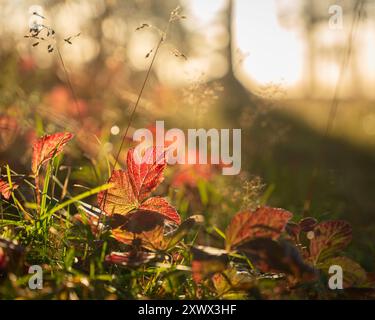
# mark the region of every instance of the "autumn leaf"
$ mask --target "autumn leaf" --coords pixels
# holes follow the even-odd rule
[[[157,227],[150,231],[144,231],[139,234],[130,233],[123,230],[123,229],[119,228],[112,230],[112,234],[115,239],[120,242],[131,246],[135,239],[137,239],[140,241],[140,245],[144,248],[152,251],[159,250],[165,250],[168,246],[168,242],[164,238],[164,228],[162,225],[158,225]]]
[[[163,171],[165,168],[164,153],[157,155],[156,148],[148,148],[141,159],[135,159],[141,155],[135,155],[134,149],[129,150],[127,158],[128,167],[128,171],[120,170],[114,171],[109,181],[113,185],[109,190],[98,193],[98,202],[100,207],[108,216],[117,215],[127,215],[132,213],[132,218],[126,221],[136,233],[147,231],[144,227],[156,219],[155,214],[162,218],[170,220],[177,224],[180,224],[180,217],[175,208],[169,204],[167,200],[161,197],[153,197],[146,199],[149,195],[160,183],[163,179]],[[159,165],[159,161],[164,162]]]
[[[175,230],[165,235],[164,225],[162,222],[153,226],[148,227],[149,231],[144,231],[145,227],[146,227],[142,221],[137,221],[137,225],[133,226],[131,220],[125,223],[121,226],[112,230],[112,234],[115,239],[120,242],[129,245],[131,245],[135,239],[139,239],[142,247],[149,250],[167,250],[176,245],[179,241],[196,227],[202,224],[203,220],[202,216],[197,215],[188,218]],[[147,213],[142,211],[139,215],[139,219],[144,219],[144,222],[150,224],[150,217],[146,217]],[[140,230],[134,228],[139,225],[143,225]],[[141,232],[133,232],[135,231],[139,231]]]
[[[264,238],[277,239],[284,230],[288,221],[292,217],[292,213],[282,209],[266,207],[262,207],[253,212],[249,211],[241,212],[234,216],[226,231],[226,246],[228,250],[250,240],[257,238]]]
[[[152,191],[164,180],[163,173],[166,166],[165,156],[165,152],[158,152],[158,148],[154,147],[149,147],[145,152],[143,156],[134,152],[137,149],[129,149],[127,156],[127,164],[128,172],[135,196],[140,202],[147,198]]]
[[[50,135],[46,135],[40,138],[35,142],[33,146],[32,165],[32,171],[34,175],[38,175],[39,169],[40,171],[41,166],[60,153],[63,149],[66,144],[73,138],[73,134],[66,132],[58,133]]]
[[[115,214],[119,214],[124,215],[137,208],[139,204],[133,192],[129,177],[127,172],[122,170],[114,171],[111,177],[108,182],[113,185],[110,189],[103,191],[98,194],[98,203],[101,210],[105,211],[108,216]]]
[[[174,223],[180,224],[181,220],[180,217],[175,208],[170,205],[164,198],[160,197],[153,197],[146,200],[146,201],[141,204],[140,209],[145,210],[153,211],[157,212],[170,220],[176,222]]]
[[[10,200],[9,199],[11,195],[12,190],[18,188],[18,185],[13,183],[13,185],[11,189],[9,185],[7,182],[6,182],[0,179],[0,192],[3,197],[8,200]]]
[[[352,230],[350,224],[344,221],[335,220],[333,221],[328,221],[320,223],[314,228],[313,233],[313,237],[310,242],[310,256],[314,264],[324,261],[326,259],[331,257],[338,252],[346,247],[350,242],[352,238]]]
[[[283,240],[278,242],[269,238],[257,238],[238,246],[238,251],[245,254],[256,267],[262,272],[280,272],[292,275],[299,279],[312,280],[316,275],[315,270],[309,265],[305,263],[298,249],[288,241]]]
[[[299,221],[299,225],[301,229],[301,231],[306,232],[312,231],[318,223],[318,222],[315,218],[309,217],[308,217]]]

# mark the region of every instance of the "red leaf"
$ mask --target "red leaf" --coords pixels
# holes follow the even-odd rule
[[[5,254],[4,250],[0,247],[0,271],[4,269],[5,269],[5,268],[7,264],[7,260],[8,260],[6,255]]]
[[[157,155],[156,148],[148,148],[140,161],[135,158],[140,156],[134,153],[134,149],[130,149],[127,156],[128,172],[122,170],[114,171],[109,181],[113,185],[109,190],[98,193],[98,202],[101,209],[108,215],[126,215],[137,208],[137,211],[132,212],[127,223],[130,227],[138,232],[147,231],[142,224],[147,225],[151,222],[155,221],[155,217],[163,222],[165,218],[173,221],[178,224],[180,223],[180,218],[176,210],[164,199],[160,197],[155,197],[145,200],[150,193],[160,184],[163,179],[163,171],[166,165],[163,152],[160,157]]]
[[[249,211],[242,212],[235,215],[226,231],[226,245],[228,250],[245,242],[257,238],[266,238],[277,239],[284,230],[288,220],[292,217],[292,213],[285,210],[276,208],[262,207],[253,212]]]
[[[148,199],[144,202],[142,204],[139,209],[146,210],[157,212],[162,215],[166,218],[173,221],[179,225],[181,221],[180,217],[175,208],[170,205],[164,198],[160,197],[153,197]]]
[[[313,237],[310,243],[310,255],[312,259],[314,264],[323,261],[328,258],[333,256],[334,254],[343,249],[349,244],[352,238],[352,230],[350,224],[344,221],[337,220],[333,221],[329,221],[323,222],[318,224],[313,231]]]
[[[12,189],[11,189],[8,183],[0,179],[0,192],[3,197],[8,200],[10,200],[9,199],[11,195],[11,191],[17,188],[18,188],[18,186],[17,184],[13,184],[12,188]]]
[[[33,146],[32,165],[32,170],[33,174],[37,175],[40,167],[62,151],[64,146],[73,138],[73,134],[66,132],[61,133],[57,133],[52,135],[46,135],[40,138],[35,142]]]
[[[115,214],[125,215],[138,207],[138,202],[134,194],[127,172],[122,170],[118,170],[114,171],[109,181],[114,186],[109,189],[98,194],[98,203],[101,209],[101,210],[105,211],[108,216]]]
[[[127,156],[127,164],[129,177],[136,197],[140,202],[147,198],[152,191],[164,180],[163,173],[166,166],[165,153],[158,154],[156,147],[149,147],[145,152],[143,156],[139,154],[134,153],[135,149],[129,149]]]

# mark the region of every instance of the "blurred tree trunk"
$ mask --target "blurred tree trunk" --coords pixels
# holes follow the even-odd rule
[[[307,60],[306,58],[308,64],[307,69],[307,81],[305,95],[306,98],[310,98],[314,96],[316,83],[315,85],[316,55],[315,32],[315,28],[316,20],[313,0],[307,0],[304,8],[306,19],[305,25],[305,29],[307,45]]]
[[[227,62],[228,70],[227,74],[221,79],[222,84],[224,88],[223,95],[221,99],[221,106],[224,119],[229,120],[235,125],[240,121],[240,116],[245,108],[252,108],[255,112],[255,106],[254,97],[249,90],[245,88],[235,75],[235,63],[233,55],[235,39],[235,35],[233,30],[234,14],[234,0],[227,0],[227,6],[224,11],[223,22],[229,36],[229,40],[227,45],[224,49],[224,54]]]

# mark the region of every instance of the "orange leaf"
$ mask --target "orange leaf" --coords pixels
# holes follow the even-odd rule
[[[61,133],[57,133],[52,135],[46,135],[40,138],[35,142],[33,146],[32,165],[32,171],[34,175],[37,175],[40,167],[62,151],[63,147],[73,138],[73,134],[66,132]]]
[[[161,152],[159,155],[156,147],[149,147],[145,152],[143,156],[139,154],[135,153],[135,149],[129,149],[127,156],[127,164],[129,177],[136,197],[140,202],[147,198],[152,191],[164,180],[163,173],[166,166],[165,156],[165,152]]]
[[[226,231],[226,245],[228,250],[233,247],[235,247],[247,241],[257,238],[266,238],[277,239],[284,230],[288,220],[292,217],[292,213],[282,209],[266,207],[262,207],[253,212],[249,211],[241,212],[234,216]]]
[[[8,183],[0,179],[0,192],[3,197],[8,200],[10,200],[9,199],[11,195],[11,191],[12,191]],[[18,188],[18,186],[17,184],[13,184],[12,188],[13,190],[17,188]]]
[[[138,208],[138,202],[134,194],[127,172],[122,170],[114,171],[109,181],[113,185],[110,189],[103,191],[98,194],[98,203],[101,210],[105,211],[107,215],[111,215],[116,214],[124,215],[128,213],[132,210]]]
[[[112,230],[112,234],[115,239],[120,242],[128,245],[132,245],[136,239],[140,240],[140,244],[142,247],[152,251],[155,250],[166,250],[168,243],[164,238],[164,226],[159,225],[151,231],[145,231],[139,234],[133,234],[119,228]]]
[[[180,217],[175,208],[170,205],[164,198],[160,197],[152,197],[143,202],[141,206],[140,205],[140,209],[145,210],[147,210],[157,212],[166,218],[173,221],[179,225],[181,221]]]
[[[131,213],[126,223],[133,232],[138,233],[151,230],[152,228],[145,227],[151,225],[155,226],[161,221],[163,222],[165,218],[173,221],[178,224],[180,223],[180,218],[176,210],[164,199],[160,197],[155,197],[145,200],[150,193],[160,184],[163,179],[163,171],[166,165],[164,158],[164,153],[157,158],[164,163],[155,160],[157,156],[156,148],[148,148],[139,163],[135,157],[139,157],[139,155],[134,153],[134,149],[129,149],[127,157],[128,171],[119,170],[114,171],[108,183],[114,184],[109,190],[98,193],[98,202],[101,209],[108,215],[126,215],[137,208],[137,211]]]

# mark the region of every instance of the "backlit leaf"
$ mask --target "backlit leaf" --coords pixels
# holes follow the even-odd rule
[[[181,220],[180,217],[175,208],[170,205],[164,198],[160,197],[153,197],[148,199],[141,204],[140,209],[144,210],[153,211],[157,212],[162,215],[166,218],[178,224],[180,224]]]
[[[146,218],[148,213],[143,211],[139,213],[137,220],[133,220],[132,214],[129,214],[129,220],[122,223],[122,225],[112,230],[113,237],[118,241],[126,244],[131,245],[135,239],[140,239],[140,246],[149,250],[166,250],[172,248],[197,226],[203,222],[203,216],[192,216],[187,219],[175,230],[166,235],[165,232],[163,220],[153,222],[155,226],[150,224],[150,217]],[[161,217],[156,214],[156,218]],[[149,231],[144,231],[146,227]],[[148,229],[146,224],[150,225]]]
[[[58,133],[50,135],[46,135],[40,138],[35,142],[33,146],[32,165],[32,171],[34,175],[38,174],[40,167],[62,151],[64,146],[73,138],[73,134],[67,132],[62,133]]]
[[[259,238],[266,238],[277,239],[284,230],[288,220],[292,217],[292,213],[282,209],[266,207],[262,207],[253,212],[249,211],[241,212],[234,216],[226,231],[226,245],[228,250],[252,239]]]
[[[127,156],[127,162],[128,172],[135,196],[140,202],[147,198],[152,191],[164,180],[163,173],[166,166],[165,155],[164,151],[159,154],[156,147],[151,147],[145,150],[144,155],[137,154],[135,149],[129,149]]]
[[[132,210],[138,208],[138,202],[134,194],[127,172],[122,170],[114,171],[109,181],[113,185],[110,189],[103,191],[98,194],[98,202],[100,209],[106,212],[106,214],[110,216],[114,214],[124,215],[129,213]]]
[[[8,200],[10,200],[9,199],[11,195],[12,190],[13,188],[13,190],[19,187],[18,186],[18,185],[13,183],[12,187],[12,189],[11,189],[8,183],[0,179],[0,192],[2,196],[3,197]]]
[[[146,249],[151,250],[164,250],[168,247],[168,242],[164,238],[164,227],[160,225],[150,231],[144,231],[138,234],[131,233],[123,229],[119,228],[112,230],[112,234],[115,239],[120,242],[131,246],[135,239],[140,240],[140,246]]]

